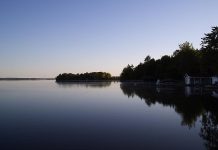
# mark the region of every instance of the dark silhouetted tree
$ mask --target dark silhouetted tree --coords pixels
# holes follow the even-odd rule
[[[201,41],[202,49],[202,50],[217,51],[218,51],[218,26],[214,27],[212,27],[212,29],[211,33],[208,33],[204,35],[206,36],[202,38],[202,43]]]
[[[67,81],[77,81],[92,80],[111,80],[111,75],[110,73],[102,72],[93,72],[89,73],[79,74],[66,73],[60,74],[56,77],[56,81],[58,82]]]
[[[202,38],[201,46],[202,44],[201,53],[202,59],[201,64],[201,68],[202,74],[206,75],[207,76],[211,76],[218,75],[218,27],[212,27],[212,29],[211,33],[208,33],[204,35],[206,36]]]
[[[133,65],[129,65],[128,63],[127,67],[124,68],[121,74],[120,79],[123,80],[134,80],[134,66]]]
[[[175,51],[170,57],[166,55],[156,60],[147,55],[144,60],[144,63],[141,63],[135,67],[129,65],[125,68],[121,74],[121,79],[126,80],[144,80],[149,81],[159,79],[177,79],[181,80],[186,73],[192,76],[218,76],[218,27],[212,27],[211,33],[205,34],[205,38],[202,38],[202,44],[201,42],[202,48],[199,50],[195,49],[191,43],[185,42],[179,45],[179,49]]]
[[[192,44],[188,42],[186,42],[184,43],[179,45],[179,50],[175,51],[173,57],[173,62],[176,68],[178,75],[177,77],[181,79],[186,73],[190,75],[198,75],[200,72],[200,58],[199,51],[195,49],[194,48]]]

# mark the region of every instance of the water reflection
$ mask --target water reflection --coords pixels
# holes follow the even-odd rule
[[[199,95],[204,96],[206,95],[214,97],[214,98],[218,98],[218,89],[205,88],[201,87],[194,87],[186,86],[185,89],[185,94],[186,96]]]
[[[218,148],[218,120],[217,113],[215,114],[211,112],[205,112],[202,117],[202,125],[201,129],[200,136],[204,139],[206,148],[209,150],[214,150]]]
[[[217,149],[218,133],[218,99],[210,95],[217,91],[202,92],[198,94],[197,90],[190,89],[189,95],[186,88],[163,88],[149,87],[144,84],[125,84],[105,82],[75,83],[67,83],[59,84],[52,81],[30,81],[14,82],[2,81],[0,85],[0,93],[1,97],[0,106],[0,149],[49,149],[88,149],[128,149],[132,150],[149,149],[157,150],[164,149],[176,149],[181,150],[188,149],[207,150]],[[130,98],[128,101],[127,96]]]
[[[218,148],[218,103],[217,90],[211,89],[184,87],[177,88],[173,87],[167,88],[159,88],[148,86],[144,84],[128,83],[121,83],[120,86],[125,96],[132,97],[137,96],[143,100],[144,100],[146,105],[151,106],[157,103],[166,106],[172,107],[181,117],[181,125],[187,126],[190,128],[194,127],[196,122],[198,118],[201,118],[201,130],[199,134],[205,141],[205,147],[209,150],[213,150]]]
[[[66,88],[79,87],[94,88],[102,88],[109,87],[111,84],[111,82],[109,81],[105,82],[56,82],[56,84],[57,84],[61,87]]]

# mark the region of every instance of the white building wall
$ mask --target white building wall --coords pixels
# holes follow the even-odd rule
[[[190,85],[190,76],[186,75],[185,76],[185,83],[186,85]]]

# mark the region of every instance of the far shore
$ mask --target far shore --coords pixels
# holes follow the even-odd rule
[[[0,81],[6,81],[4,80],[8,81],[19,80],[55,80],[55,78],[0,78]]]

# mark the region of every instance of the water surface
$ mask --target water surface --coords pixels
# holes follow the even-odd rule
[[[190,149],[204,150],[209,149],[216,149],[218,145],[218,100],[216,96],[217,91],[211,90],[187,88],[163,88],[149,87],[143,84],[112,82],[68,83],[58,84],[53,81],[0,81],[0,149],[68,149],[129,149],[133,150],[138,149],[152,149],[156,150],[169,149],[185,150]]]

